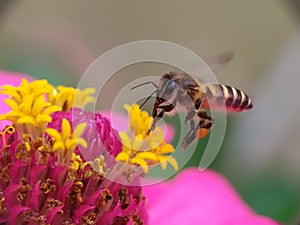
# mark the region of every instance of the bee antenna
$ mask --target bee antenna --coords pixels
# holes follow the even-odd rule
[[[140,105],[140,109],[142,109],[142,108],[149,100],[154,94],[158,92],[158,90],[155,90],[155,91],[151,93],[151,95],[146,98],[148,99],[144,99],[146,100]]]
[[[151,81],[147,81],[149,82],[142,83],[135,86],[131,88],[131,90],[135,90],[134,89],[139,87],[142,86],[146,85],[147,84],[152,84],[157,90],[158,86],[153,82]]]

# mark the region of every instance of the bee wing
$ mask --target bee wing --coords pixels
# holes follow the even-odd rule
[[[232,51],[230,51],[209,59],[205,61],[212,71],[218,68],[226,65],[231,61],[234,56],[234,52]]]
[[[212,71],[213,71],[219,68],[220,67],[227,65],[232,59],[234,56],[234,52],[232,51],[230,52],[228,52],[224,53],[212,58],[206,59],[205,62]],[[203,65],[203,68],[199,68],[191,73],[194,79],[198,81],[200,84],[209,83],[213,83],[217,82],[215,80],[211,80],[211,76],[209,75],[211,71],[208,71],[206,66]]]

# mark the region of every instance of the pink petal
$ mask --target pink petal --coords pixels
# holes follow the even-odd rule
[[[46,165],[36,165],[32,166],[30,171],[29,180],[30,183],[34,183],[37,178],[39,177],[39,174],[43,172],[47,167]]]
[[[92,210],[96,207],[92,205],[85,205],[81,206],[78,210],[77,208],[74,214],[74,217],[71,219],[73,219],[75,223],[79,224],[81,220],[85,213],[86,213],[90,210]]]
[[[28,206],[33,210],[39,211],[37,210],[39,210],[38,205],[39,207],[39,197],[41,193],[40,188],[40,182],[36,182],[36,183],[32,185],[32,190],[29,194],[29,196],[26,201],[26,206]]]
[[[56,206],[58,207],[51,208],[47,214],[46,219],[46,223],[48,224],[52,224],[53,221],[58,214],[59,216],[59,211],[62,210],[63,206]]]
[[[128,127],[128,116],[125,116],[125,114],[118,113],[116,112],[106,111],[102,111],[98,113],[107,118],[111,121],[112,125],[112,127],[118,131],[127,131]],[[169,124],[164,125],[166,126],[161,127],[165,135],[165,139],[167,143],[170,143],[173,139],[175,136],[175,132],[174,127]]]
[[[16,189],[17,190],[22,185],[18,184],[9,184],[4,193],[5,197],[5,200],[7,208],[11,209],[12,208],[17,205],[19,205],[19,203],[17,199]]]
[[[14,161],[13,164],[13,166],[9,168],[9,172],[11,181],[13,183],[18,183],[19,179],[25,174],[23,174],[24,172],[26,167],[26,163],[21,161]]]
[[[241,199],[230,184],[222,177],[218,174],[209,170],[202,172],[195,168],[193,169],[188,169],[180,173],[174,180],[142,188],[147,200],[147,210],[149,214],[149,225],[169,224],[176,225],[186,224],[225,225],[245,225],[249,224],[262,225],[274,225],[278,223],[268,218],[260,216],[254,213]]]
[[[30,210],[30,208],[28,207],[24,207],[20,205],[18,205],[14,207],[10,210],[14,213],[11,213],[11,215],[8,219],[8,223],[6,224],[18,224],[18,218],[21,213],[25,211]]]
[[[0,71],[0,86],[8,84],[15,86],[18,86],[21,82],[22,78],[26,78],[28,80],[33,80],[29,76],[18,73],[14,73],[5,71]],[[10,111],[10,108],[4,103],[4,99],[8,96],[0,94],[0,114],[6,113],[6,112]],[[8,121],[0,121],[0,130],[1,130],[7,125],[11,123]]]

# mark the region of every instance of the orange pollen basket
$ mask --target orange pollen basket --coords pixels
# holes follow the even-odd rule
[[[203,138],[209,133],[209,129],[201,128],[200,128],[198,132],[198,138]]]

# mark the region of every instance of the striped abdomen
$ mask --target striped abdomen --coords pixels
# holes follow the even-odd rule
[[[245,93],[239,90],[229,86],[224,85],[214,84],[215,85],[210,85],[206,86],[205,94],[208,101],[210,105],[210,108],[215,109],[221,108],[225,106],[227,111],[241,111],[249,109],[253,107],[251,100]]]

